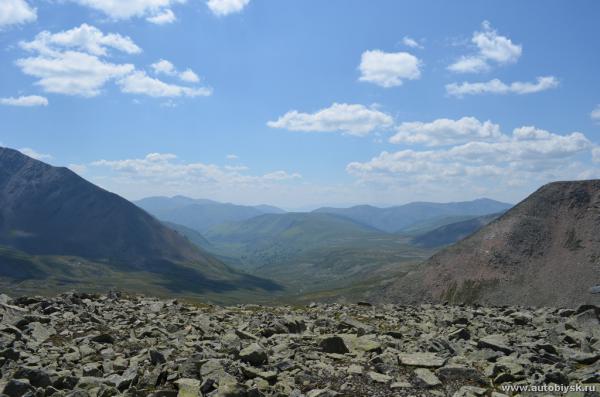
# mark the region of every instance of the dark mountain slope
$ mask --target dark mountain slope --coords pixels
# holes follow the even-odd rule
[[[285,211],[275,207],[263,205],[259,206],[246,206],[227,203],[220,203],[215,201],[203,199],[193,199],[182,196],[176,196],[171,198],[167,197],[150,197],[135,202],[135,204],[163,221],[170,222],[191,228],[203,233],[212,227],[223,223],[238,222],[269,213],[284,213]]]
[[[210,257],[204,254],[177,234],[129,202],[88,182],[68,169],[53,167],[28,157],[15,150],[0,148],[0,243],[34,254],[59,255],[75,255],[89,258],[140,263],[152,260],[167,259],[178,261],[209,261]]]
[[[590,293],[590,289],[600,283],[600,180],[570,182],[556,182],[544,186],[499,218],[464,240],[439,252],[435,255],[418,271],[398,280],[387,288],[386,294],[388,298],[397,301],[425,300],[506,304],[570,306],[586,302],[598,302],[599,297]]]
[[[66,257],[79,257],[95,263],[108,265],[113,271],[135,273],[142,278],[141,272],[152,273],[152,283],[161,283],[171,290],[187,291],[223,291],[269,284],[267,282],[235,272],[211,255],[199,249],[178,233],[165,226],[141,209],[117,195],[106,191],[88,182],[68,169],[54,167],[26,156],[15,150],[0,148],[0,246],[10,247],[20,253],[0,256],[3,270],[0,277],[12,277],[17,270],[10,263],[38,263],[36,259],[24,259],[26,255],[55,257],[52,263],[68,263],[62,270],[51,266],[44,266],[46,276],[57,276],[53,271],[66,270],[60,277],[73,273],[76,260],[66,261]],[[22,275],[30,271],[24,268],[16,272]],[[76,277],[68,279],[73,283],[82,281]],[[36,270],[30,266],[31,273]]]
[[[386,208],[381,208],[365,205],[348,208],[321,208],[313,211],[319,213],[329,213],[346,217],[360,223],[391,233],[400,232],[413,226],[427,221],[457,216],[463,216],[467,215],[473,217],[501,212],[511,207],[511,204],[504,203],[489,199],[479,199],[467,202],[445,203],[414,202],[405,205]]]
[[[442,226],[419,235],[412,239],[412,243],[420,247],[432,248],[452,244],[461,240],[479,230],[502,214],[491,214],[448,224]]]

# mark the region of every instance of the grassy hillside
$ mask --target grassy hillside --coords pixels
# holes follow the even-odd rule
[[[79,290],[104,293],[111,289],[168,297],[175,296],[190,299],[207,300],[219,303],[234,303],[252,300],[268,302],[281,291],[281,287],[276,283],[238,272],[235,278],[228,274],[227,279],[205,277],[190,266],[183,264],[170,264],[169,273],[147,271],[88,260],[84,258],[69,256],[31,255],[8,247],[0,246],[0,291],[16,296],[29,294],[42,295],[50,295],[75,289]]]

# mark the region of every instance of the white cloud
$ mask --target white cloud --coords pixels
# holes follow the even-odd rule
[[[600,122],[600,105],[597,105],[596,107],[590,114],[591,119],[595,121]]]
[[[386,88],[402,85],[403,80],[414,80],[420,78],[421,73],[420,69],[421,63],[419,59],[413,55],[406,52],[388,53],[378,50],[369,50],[362,53],[359,69],[361,73],[359,81],[370,82]]]
[[[129,19],[135,17],[144,17],[153,23],[167,23],[175,21],[175,17],[171,9],[172,6],[186,2],[186,0],[93,0],[71,0],[81,5],[86,6],[101,12],[113,19],[118,20]]]
[[[404,36],[402,40],[402,43],[406,46],[413,48],[420,48],[422,49],[423,47],[418,41],[408,36]]]
[[[183,81],[191,83],[198,83],[200,80],[199,76],[192,70],[189,68],[179,74],[179,78]]]
[[[194,97],[211,95],[211,89],[206,87],[170,84],[148,76],[145,71],[136,70],[134,64],[116,64],[108,61],[109,49],[120,51],[127,54],[139,54],[142,50],[128,37],[111,33],[105,34],[97,28],[83,23],[80,27],[56,33],[40,32],[32,41],[20,43],[21,47],[29,52],[33,52],[34,56],[18,59],[16,63],[24,73],[38,78],[37,84],[47,92],[92,97],[99,95],[108,82],[115,81],[124,93],[148,95],[154,97]],[[152,65],[154,72],[175,76],[188,83],[199,83],[199,78],[190,68],[180,74],[172,64],[164,59]]]
[[[208,7],[212,13],[218,16],[225,16],[232,13],[240,12],[245,7],[249,4],[250,0],[208,0],[206,3]]]
[[[136,54],[141,52],[141,49],[128,37],[113,33],[105,34],[97,28],[84,23],[78,27],[53,34],[47,31],[41,31],[31,42],[20,42],[21,47],[26,50],[50,56],[58,54],[62,50],[74,49],[98,56],[106,56],[108,47],[130,54]]]
[[[359,136],[365,136],[375,130],[388,128],[392,126],[393,122],[393,118],[387,114],[380,111],[372,107],[370,108],[357,104],[335,103],[328,108],[322,109],[314,113],[301,113],[295,110],[288,112],[275,121],[270,121],[266,124],[272,128],[281,128],[293,131],[312,132],[338,132],[350,135]]]
[[[434,146],[454,144],[466,142],[474,139],[479,140],[489,140],[501,137],[500,126],[489,121],[481,122],[477,119],[473,117],[464,117],[457,120],[442,118],[427,123],[419,122],[404,122],[397,127],[397,133],[389,139],[391,143],[423,144],[427,146]]]
[[[146,18],[146,20],[154,24],[161,25],[172,23],[176,21],[177,19],[175,15],[171,9],[167,9],[160,13]]]
[[[189,97],[208,96],[212,95],[212,89],[205,87],[189,87],[166,83],[158,79],[150,77],[144,71],[136,71],[125,76],[117,82],[124,93],[145,95],[153,97],[181,97],[185,96]]]
[[[462,73],[473,72],[473,73],[486,71],[490,69],[490,67],[487,62],[483,59],[478,57],[462,57],[447,68],[454,72]]]
[[[494,79],[486,82],[480,82],[476,83],[464,82],[460,84],[454,83],[446,85],[446,90],[449,95],[460,97],[467,95],[494,94],[528,94],[535,93],[558,87],[559,81],[553,76],[537,77],[536,82],[515,82],[507,84],[498,79]]]
[[[421,150],[407,149],[391,153],[386,151],[366,162],[355,162],[348,164],[347,171],[362,183],[415,185],[429,187],[433,186],[442,187],[450,192],[454,189],[497,188],[506,189],[515,184],[531,184],[535,185],[558,179],[580,179],[590,175],[590,167],[582,162],[585,157],[597,157],[598,153],[595,145],[581,133],[577,132],[561,135],[529,126],[514,129],[511,135],[501,133],[495,124],[490,124],[491,133],[480,134],[483,123],[469,121],[480,128],[470,132],[471,140],[453,146],[436,149]],[[426,130],[425,136],[431,137],[432,131],[443,130],[447,133],[447,128],[436,128],[435,122],[416,125],[418,131]],[[457,128],[458,120],[454,122],[446,121],[442,124],[452,125],[451,131],[462,137],[464,128]],[[421,144],[419,140],[412,142],[404,140],[405,143]],[[591,174],[600,175],[600,170],[596,170]]]
[[[0,30],[4,27],[26,23],[35,21],[37,17],[36,9],[31,7],[25,0],[0,0]]]
[[[152,153],[140,159],[110,160],[103,160],[95,161],[91,165],[95,167],[107,167],[112,170],[118,172],[121,177],[125,177],[133,182],[140,183],[154,182],[163,184],[190,185],[201,183],[203,184],[236,187],[269,184],[273,182],[280,182],[302,178],[299,173],[291,173],[281,170],[274,171],[263,175],[248,175],[246,167],[220,167],[216,165],[197,162],[188,163],[179,161],[175,154]]]
[[[162,59],[157,62],[151,65],[151,67],[154,71],[156,74],[160,74],[173,75],[176,73],[174,65],[170,62],[166,60]]]
[[[103,86],[109,81],[126,75],[134,70],[134,66],[130,64],[114,64],[104,61],[93,55],[72,51],[66,51],[50,56],[43,55],[17,60],[17,64],[22,70],[26,74],[39,78],[36,84],[41,86],[47,92],[90,97],[99,95]]]
[[[488,21],[483,21],[482,26],[483,30],[474,32],[471,42],[477,47],[478,51],[476,54],[461,57],[458,61],[448,66],[448,70],[459,73],[475,73],[484,71],[490,68],[490,61],[500,65],[514,63],[519,59],[522,53],[522,46],[515,44],[507,37],[499,35],[491,26]]]
[[[198,83],[200,80],[199,76],[192,70],[189,68],[182,72],[179,72],[171,62],[163,59],[162,59],[151,65],[152,68],[155,74],[164,74],[170,76],[177,76],[181,80],[185,82],[192,83]]]
[[[239,156],[238,156],[234,154],[228,154],[226,157],[227,160],[235,160],[239,159]]]
[[[38,78],[36,84],[41,86],[45,91],[49,92],[90,97],[99,95],[103,86],[109,81],[123,76],[133,71],[135,66],[128,64],[115,64],[105,61],[102,57],[108,55],[108,47],[131,55],[142,51],[130,38],[115,34],[105,34],[95,27],[85,24],[78,27],[53,34],[46,31],[39,33],[31,42],[20,42],[22,48],[35,54],[31,57],[18,59],[16,63],[25,74]]]
[[[41,96],[33,95],[28,96],[21,96],[17,98],[12,97],[4,98],[0,98],[0,105],[17,106],[25,107],[42,106],[47,106],[48,102],[47,98]]]
[[[46,160],[50,160],[54,157],[48,154],[40,153],[30,148],[20,148],[19,151],[29,157],[42,161]]]

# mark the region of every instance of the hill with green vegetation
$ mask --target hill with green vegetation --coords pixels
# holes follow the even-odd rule
[[[407,266],[411,266],[425,259],[431,254],[431,250],[414,247],[407,237],[385,233],[343,217],[329,214],[313,213],[287,213],[264,215],[242,222],[217,226],[204,234],[211,244],[213,253],[234,259],[234,262],[225,261],[231,265],[259,276],[270,277],[288,287],[290,293],[304,293],[310,291],[332,289],[346,287],[356,282],[362,283],[369,279],[400,272]]]

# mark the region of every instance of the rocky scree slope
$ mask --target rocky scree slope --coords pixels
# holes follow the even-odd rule
[[[502,216],[467,238],[437,253],[417,271],[389,285],[385,293],[388,300],[408,302],[419,301],[448,301],[456,303],[512,304],[569,306],[587,303],[600,304],[600,294],[591,294],[592,289],[600,283],[600,180],[551,183],[542,187]]]
[[[588,305],[573,309],[423,305],[419,306],[312,304],[305,307],[264,307],[253,305],[225,307],[186,304],[182,302],[111,293],[104,295],[69,293],[53,298],[0,296],[0,392],[5,396],[107,397],[112,396],[195,397],[203,396],[224,397],[276,396],[315,397],[340,396],[502,396],[502,384],[527,384],[596,385],[600,382],[600,307]]]

